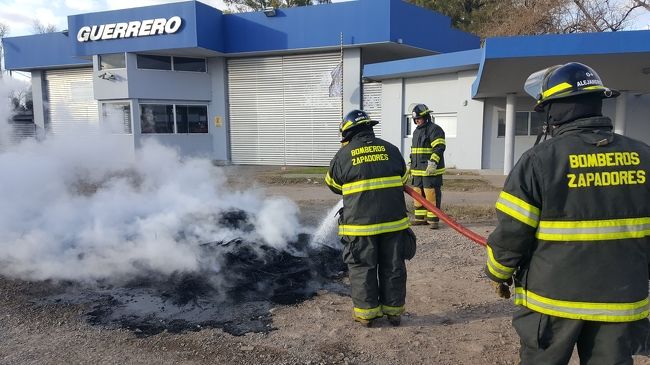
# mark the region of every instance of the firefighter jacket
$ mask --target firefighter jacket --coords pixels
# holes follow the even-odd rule
[[[409,220],[407,216],[403,187],[407,179],[405,162],[399,150],[391,144],[381,139],[375,137],[371,131],[363,131],[352,137],[351,141],[340,149],[332,160],[325,181],[328,186],[334,193],[343,195],[343,203],[344,207],[339,218],[339,235],[356,236],[366,236],[403,230],[409,227]]]
[[[639,320],[648,317],[648,269],[650,254],[650,185],[647,180],[650,167],[650,147],[645,143],[613,133],[611,120],[605,116],[580,119],[558,126],[554,133],[555,137],[538,145],[524,153],[508,177],[496,204],[498,225],[488,239],[486,273],[493,281],[504,282],[514,275],[515,287],[515,303],[541,313],[564,318],[608,322],[626,322]]]
[[[445,134],[441,127],[429,121],[416,127],[412,137],[412,145],[410,154],[411,168],[411,176],[437,176],[445,173],[444,152],[446,147]],[[426,174],[427,165],[429,160],[436,162],[437,166],[436,171],[430,175]]]

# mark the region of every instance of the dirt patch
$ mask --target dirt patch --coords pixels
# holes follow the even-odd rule
[[[385,319],[379,320],[374,328],[362,328],[351,320],[352,303],[348,295],[323,287],[307,300],[290,304],[279,304],[267,301],[265,306],[252,310],[243,304],[235,307],[248,321],[262,327],[270,326],[275,330],[250,332],[237,336],[220,327],[203,327],[177,332],[172,327],[153,335],[141,336],[132,328],[104,323],[89,324],[87,316],[94,308],[93,303],[43,301],[38,298],[60,296],[70,289],[53,283],[36,283],[0,278],[0,364],[60,364],[64,363],[139,364],[311,364],[403,364],[518,364],[519,340],[510,322],[514,307],[511,301],[497,298],[483,273],[485,250],[444,225],[437,231],[424,226],[413,227],[418,239],[418,253],[407,265],[408,274],[406,314],[400,327],[392,327]],[[326,214],[339,198],[320,185],[280,186],[274,185],[268,189],[275,195],[284,195],[295,200],[303,212],[303,218],[314,221]],[[451,192],[443,196],[443,208],[460,221],[469,222],[494,213],[494,204],[498,191],[457,193]],[[204,309],[188,314],[194,318],[222,318],[210,310],[216,304],[199,302]],[[472,224],[471,229],[486,237],[495,227],[491,224]],[[255,176],[254,172],[240,173],[232,169],[248,185]],[[647,357],[635,357],[635,364],[650,364]],[[202,286],[189,283],[190,291],[202,292]],[[575,355],[569,364],[579,364]],[[147,296],[143,294],[138,300],[146,302]],[[237,324],[248,323],[242,319]]]

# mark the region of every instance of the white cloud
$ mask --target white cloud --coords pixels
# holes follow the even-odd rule
[[[105,0],[105,8],[110,10],[130,8],[134,7],[133,0]],[[179,2],[176,0],[140,0],[137,5],[138,7]],[[200,2],[202,2],[213,7],[220,9],[225,9],[226,7],[222,0],[204,0]]]

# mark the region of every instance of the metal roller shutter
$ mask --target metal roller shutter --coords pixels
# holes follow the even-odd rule
[[[329,97],[329,88],[332,78],[331,73],[340,62],[340,55],[334,54],[307,55],[238,59],[228,60],[229,82],[230,131],[232,159],[235,164],[302,165],[327,165],[339,147],[338,128],[341,116],[341,96]]]
[[[381,113],[382,109],[382,86],[381,82],[367,82],[362,84],[362,109],[369,115],[371,119],[379,121],[381,123],[373,128],[377,137],[381,137],[382,133]]]
[[[45,71],[45,90],[48,103],[47,115],[50,133],[58,134],[80,129],[87,131],[96,131],[98,126],[98,103],[94,98],[92,81],[93,73],[92,68],[79,68],[75,69],[49,70]]]

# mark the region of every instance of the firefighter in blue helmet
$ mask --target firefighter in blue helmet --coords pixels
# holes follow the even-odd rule
[[[417,126],[412,137],[412,145],[410,153],[410,170],[413,188],[439,209],[441,207],[443,176],[445,170],[444,153],[446,146],[444,129],[434,123],[431,117],[431,112],[425,104],[417,104],[412,109],[412,119]],[[428,223],[432,229],[438,229],[439,219],[433,212],[427,211],[418,201],[414,200],[414,225],[424,225]]]
[[[581,63],[567,63],[531,74],[524,89],[537,100],[535,110],[545,116],[545,130],[552,138],[525,152],[509,175],[496,204],[499,223],[488,239],[486,274],[492,281],[498,295],[507,298],[514,280],[514,303],[519,306],[513,317],[513,325],[520,337],[521,364],[567,364],[576,346],[581,364],[632,364],[632,354],[646,352],[650,333],[648,323],[648,272],[650,261],[650,186],[647,181],[647,173],[650,169],[650,148],[647,144],[613,132],[612,121],[601,113],[603,99],[617,96],[618,92],[606,88],[595,70]]]
[[[406,272],[405,259],[411,259],[415,253],[415,237],[409,226],[403,189],[407,176],[407,168],[400,152],[394,145],[374,136],[373,127],[376,123],[364,111],[352,110],[343,120],[340,126],[342,147],[332,159],[326,178],[326,183],[333,192],[343,196],[343,207],[339,214],[339,234],[344,245],[343,258],[349,269],[353,306],[353,319],[369,327],[373,321],[386,315],[391,325],[398,326],[404,309],[406,292]]]

